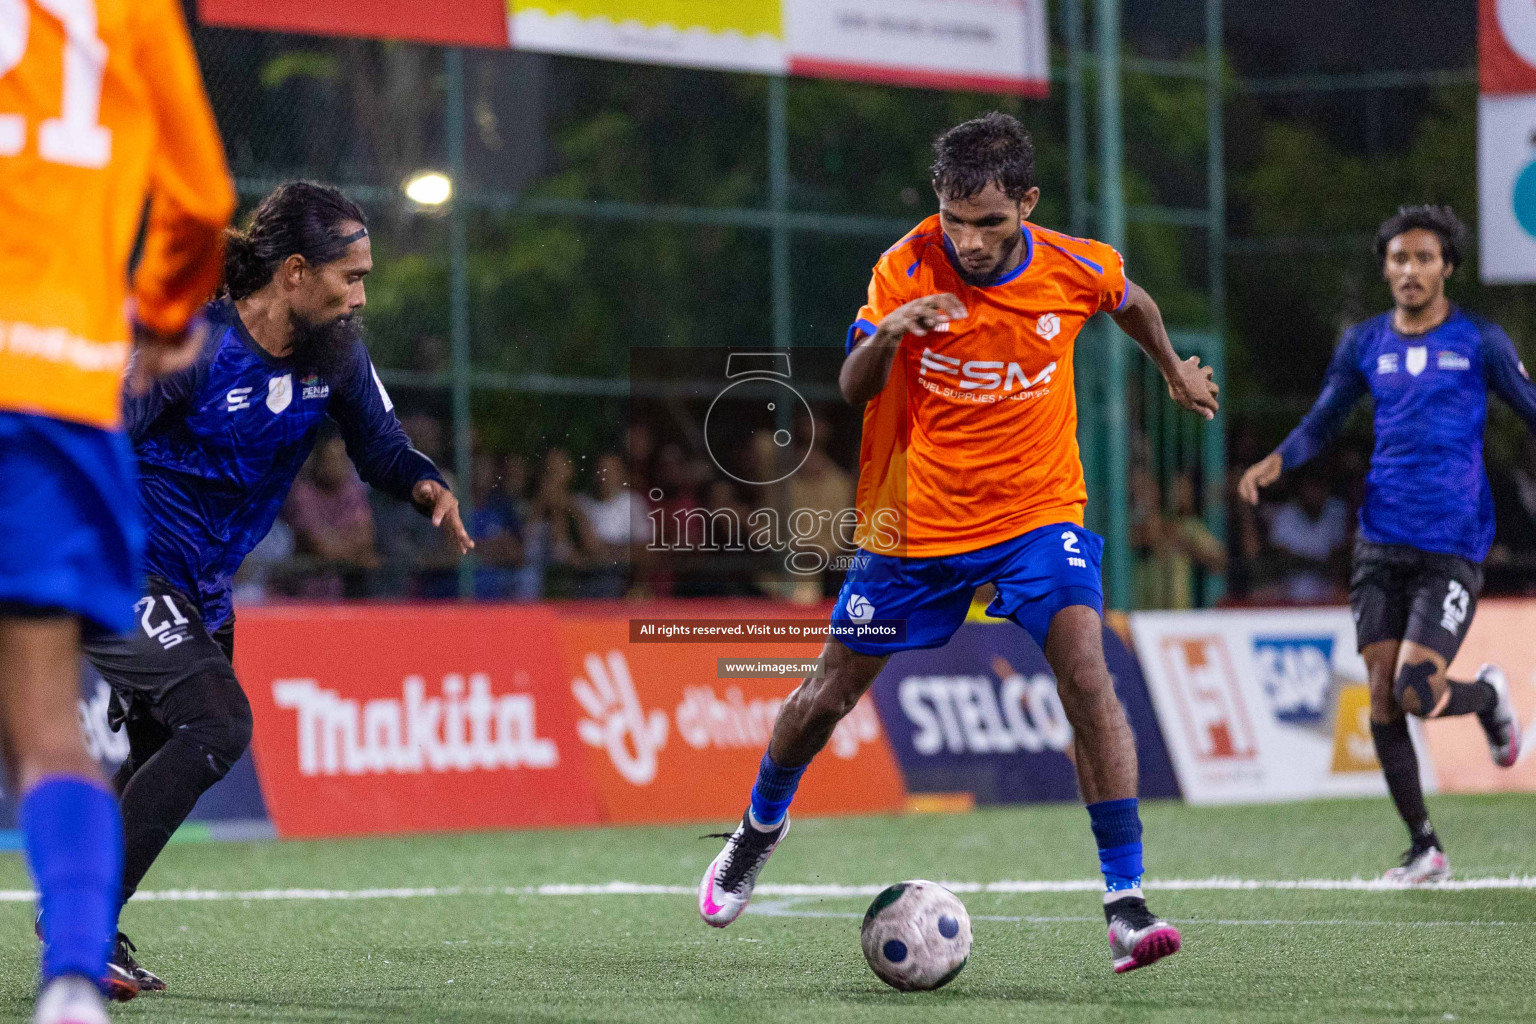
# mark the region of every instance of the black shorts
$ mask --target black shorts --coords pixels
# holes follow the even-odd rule
[[[158,577],[149,577],[146,595],[134,604],[135,628],[128,634],[95,639],[83,645],[85,654],[117,697],[114,720],[120,720],[137,702],[156,707],[175,686],[189,679],[210,675],[234,681],[232,662],[234,642],[234,621],[233,616],[210,635],[190,599]]]
[[[1361,540],[1355,545],[1350,593],[1359,649],[1380,641],[1410,641],[1438,652],[1449,663],[1454,659],[1471,623],[1483,582],[1482,566],[1453,555],[1424,551],[1406,546],[1377,544]]]

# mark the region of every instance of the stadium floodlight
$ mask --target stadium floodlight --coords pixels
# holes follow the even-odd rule
[[[404,185],[405,194],[414,202],[423,206],[436,207],[445,203],[452,197],[453,185],[452,180],[445,174],[435,171],[421,171],[408,178]]]

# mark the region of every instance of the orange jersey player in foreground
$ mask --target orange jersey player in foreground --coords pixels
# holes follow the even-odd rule
[[[1075,736],[1076,764],[1106,882],[1104,903],[1114,970],[1119,973],[1148,965],[1180,949],[1180,933],[1150,912],[1140,890],[1142,855],[1134,739],[1105,662],[1102,638],[1101,539],[1082,527],[1086,491],[1076,438],[1073,343],[1088,318],[1105,311],[1156,361],[1177,403],[1210,419],[1218,406],[1210,368],[1176,357],[1153,299],[1125,277],[1121,255],[1102,243],[1062,235],[1027,221],[1038,201],[1031,138],[1016,119],[996,112],[953,129],[937,140],[933,180],[940,211],[884,254],[875,270],[868,301],[851,329],[839,386],[848,402],[865,407],[858,500],[860,549],[834,610],[824,676],[807,678],[781,708],[744,818],[700,882],[699,909],[706,922],[723,928],[740,915],[769,856],[788,831],[787,809],[802,772],[875,679],[893,652],[944,645],[965,618],[975,588],[991,582],[997,594],[987,612],[1022,625],[1046,653]],[[936,933],[923,941],[942,943],[953,937]]]
[[[191,319],[219,282],[223,232],[235,203],[226,163],[178,0],[0,0],[0,327],[0,743],[37,888],[44,948],[36,1024],[99,1024],[107,1019],[97,990],[130,999],[139,989],[131,957],[115,931],[122,867],[122,828],[113,792],[83,744],[76,710],[81,637],[126,630],[132,622],[142,544],[132,451],[120,428],[123,373],[137,341],[133,386],[192,361],[198,349]],[[147,199],[151,207],[131,296],[126,274]]]

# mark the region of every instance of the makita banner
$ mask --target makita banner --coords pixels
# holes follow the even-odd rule
[[[284,836],[329,836],[364,833],[589,824],[598,822],[598,805],[558,649],[547,641],[558,631],[558,620],[548,607],[335,607],[241,609],[235,665],[255,714],[254,752],[264,794],[277,832]]]
[[[945,647],[907,652],[894,656],[874,685],[875,700],[911,792],[970,792],[980,804],[1080,800],[1073,759],[1073,733],[1057,692],[1056,681],[1040,649],[1023,631],[1008,624],[971,622],[963,625]],[[1178,791],[1169,757],[1136,658],[1113,630],[1105,628],[1104,643],[1109,667],[1136,736],[1141,777],[1139,790],[1144,797],[1177,797]]]

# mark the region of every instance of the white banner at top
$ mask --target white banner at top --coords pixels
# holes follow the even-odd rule
[[[554,53],[685,66],[850,79],[929,88],[956,89],[1038,96],[1047,95],[1049,68],[1044,0],[509,0],[509,33],[514,47]]]

